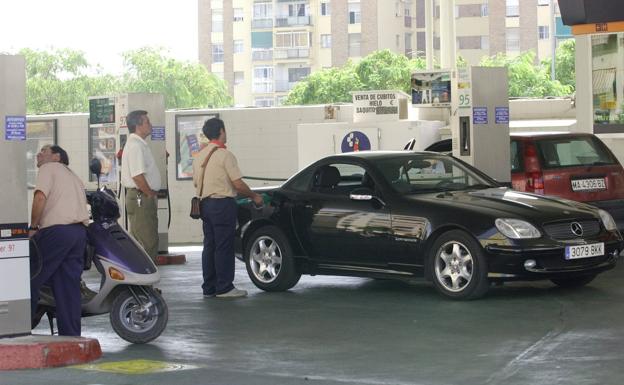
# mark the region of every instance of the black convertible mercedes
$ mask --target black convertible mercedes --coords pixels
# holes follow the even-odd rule
[[[343,275],[403,279],[422,276],[432,281],[440,294],[457,299],[474,299],[484,295],[492,282],[547,279],[560,286],[573,287],[586,285],[599,273],[614,267],[624,244],[613,220],[607,212],[586,204],[550,197],[518,192],[505,187],[473,167],[453,157],[434,152],[358,152],[326,157],[305,168],[279,187],[255,189],[265,194],[265,206],[257,209],[250,201],[239,201],[237,241],[250,278],[258,288],[268,291],[284,291],[294,286],[302,274]]]

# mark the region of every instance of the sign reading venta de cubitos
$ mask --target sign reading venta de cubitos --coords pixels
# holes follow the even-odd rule
[[[399,120],[399,98],[403,97],[402,93],[395,91],[359,91],[351,93],[353,97],[354,117],[354,122],[365,121],[395,120]]]

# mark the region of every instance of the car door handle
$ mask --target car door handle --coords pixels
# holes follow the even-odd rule
[[[308,209],[312,209],[313,207],[313,205],[311,204],[306,204],[305,203],[304,208]]]

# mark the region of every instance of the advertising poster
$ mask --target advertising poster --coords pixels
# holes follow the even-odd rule
[[[208,142],[208,139],[203,135],[202,130],[205,121],[218,116],[218,114],[205,114],[201,115],[176,115],[176,179],[192,179],[193,173],[193,156],[199,152]]]
[[[451,80],[450,71],[432,71],[428,72],[416,72],[411,75],[412,103],[415,107],[449,107],[451,103]]]
[[[91,132],[90,149],[90,159],[96,158],[99,159],[102,165],[102,170],[100,182],[105,183],[117,182],[117,174],[116,153],[115,124],[113,123],[93,125],[90,128]],[[96,179],[94,175],[90,173],[90,181],[95,181]]]
[[[39,121],[27,121],[26,126],[26,134],[27,184],[28,188],[34,188],[36,183],[37,169],[36,162],[37,164],[36,155],[44,145],[52,145],[56,144],[56,120],[43,120]]]

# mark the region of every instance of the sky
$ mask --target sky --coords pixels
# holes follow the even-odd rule
[[[122,52],[148,46],[164,47],[175,59],[197,62],[197,0],[0,0],[0,53],[15,53],[22,48],[42,49],[59,48],[69,48],[84,51],[88,60],[91,65],[101,64],[105,72],[117,74],[122,71]]]

